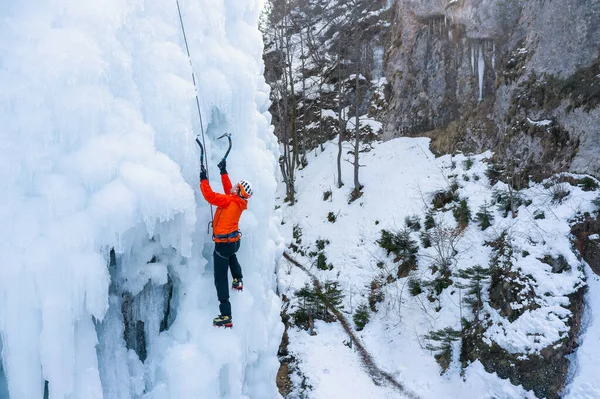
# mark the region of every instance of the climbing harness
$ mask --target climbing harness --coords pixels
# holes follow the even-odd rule
[[[242,236],[242,235],[241,231],[237,230],[236,231],[226,234],[219,234],[217,235],[213,234],[213,239],[215,239],[222,240],[218,242],[235,242],[240,240]]]

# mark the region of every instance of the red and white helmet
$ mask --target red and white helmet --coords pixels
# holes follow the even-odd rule
[[[248,199],[252,196],[253,192],[251,183],[245,180],[241,180],[237,183],[238,191],[238,195],[244,199]]]

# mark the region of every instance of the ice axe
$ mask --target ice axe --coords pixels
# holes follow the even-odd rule
[[[200,148],[201,153],[200,154],[200,163],[202,167],[204,164],[204,148],[199,138],[199,135],[197,135],[195,140],[198,145]]]
[[[204,156],[205,152],[204,151],[204,147],[201,142],[199,138],[201,136],[197,135],[195,140],[198,145],[200,149],[200,161],[201,169],[205,169],[204,162]],[[211,214],[211,221],[209,221],[207,229],[207,233],[210,233],[210,230],[212,223],[213,216],[212,205],[210,206]]]
[[[222,161],[225,161],[230,152],[230,151],[232,147],[232,143],[231,134],[229,133],[224,133],[224,134],[218,137],[217,139],[221,139],[222,138],[227,137],[229,142],[229,146],[227,150],[227,151],[222,159]]]

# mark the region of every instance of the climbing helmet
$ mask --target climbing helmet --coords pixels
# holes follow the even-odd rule
[[[253,192],[252,188],[251,183],[245,180],[241,180],[237,183],[238,191],[238,195],[244,199],[248,199],[252,196]]]

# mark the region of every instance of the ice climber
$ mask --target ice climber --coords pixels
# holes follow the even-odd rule
[[[229,178],[226,168],[226,161],[222,160],[218,165],[225,194],[215,193],[211,188],[207,176],[206,168],[201,164],[200,183],[200,189],[206,201],[217,207],[213,220],[213,239],[215,243],[215,248],[213,253],[214,263],[214,281],[219,302],[220,315],[213,319],[213,325],[218,326],[232,327],[231,305],[229,300],[228,277],[228,270],[231,270],[232,278],[232,289],[242,291],[243,287],[241,267],[236,255],[240,247],[241,234],[238,225],[241,214],[247,207],[248,200],[252,195],[252,187],[248,181],[241,180],[234,187]]]

